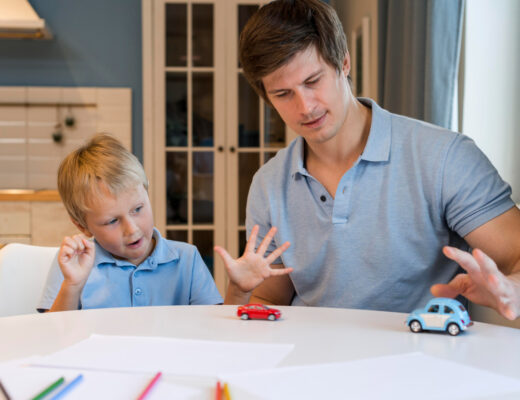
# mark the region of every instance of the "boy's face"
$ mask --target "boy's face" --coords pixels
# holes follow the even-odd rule
[[[322,59],[314,46],[311,46],[305,50],[298,53],[286,64],[266,76],[262,80],[267,96],[286,124],[297,133],[305,138],[307,142],[322,143],[333,137],[344,127],[349,103],[351,97],[347,77],[350,70],[350,60],[347,53],[344,62],[342,72],[338,74],[337,70]]]
[[[143,262],[152,252],[156,241],[152,239],[153,231],[153,216],[148,194],[144,187],[140,184],[115,196],[110,193],[104,184],[100,184],[100,196],[95,199],[88,204],[90,209],[85,215],[86,228],[78,226],[85,235],[94,237],[101,246],[116,258],[126,260],[137,266]]]

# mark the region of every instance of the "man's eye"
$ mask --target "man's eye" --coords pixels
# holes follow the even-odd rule
[[[319,79],[320,78],[317,78],[313,80],[307,82],[307,85],[312,85],[318,83]]]
[[[287,94],[287,92],[279,92],[281,93],[277,93],[275,96],[279,98],[285,97]]]

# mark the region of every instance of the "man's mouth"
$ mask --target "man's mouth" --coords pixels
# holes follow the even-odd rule
[[[327,113],[325,111],[322,115],[317,118],[311,120],[306,122],[302,122],[302,125],[306,127],[313,128],[320,126],[320,125],[324,120]]]

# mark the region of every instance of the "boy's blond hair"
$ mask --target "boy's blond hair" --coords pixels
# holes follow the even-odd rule
[[[101,183],[113,196],[141,184],[148,190],[148,180],[141,164],[137,158],[122,145],[119,141],[109,134],[101,133],[91,138],[86,144],[69,154],[61,163],[58,170],[58,189],[62,200],[71,218],[86,229],[85,214],[89,209],[89,205],[101,191]]]

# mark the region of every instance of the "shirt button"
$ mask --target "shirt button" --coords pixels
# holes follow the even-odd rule
[[[324,202],[326,201],[326,196],[322,195],[321,194],[320,199],[323,203]]]
[[[143,291],[139,288],[138,287],[135,291],[135,295],[140,295],[142,292]]]

